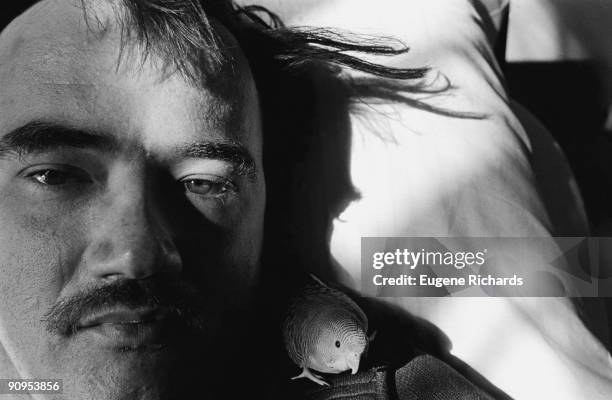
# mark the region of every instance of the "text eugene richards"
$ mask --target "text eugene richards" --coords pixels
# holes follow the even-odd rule
[[[475,252],[429,251],[422,249],[416,252],[405,249],[398,249],[393,252],[377,252],[372,255],[372,267],[379,271],[388,266],[403,266],[413,270],[420,266],[451,266],[459,270],[468,267],[481,267],[485,264],[487,249]],[[392,277],[387,277],[380,274],[376,274],[372,277],[374,286],[427,286],[440,288],[446,286],[523,286],[525,280],[515,274],[510,277],[496,277],[491,275],[469,274],[465,277],[443,277],[437,276],[433,277],[426,274],[415,276],[404,274]]]

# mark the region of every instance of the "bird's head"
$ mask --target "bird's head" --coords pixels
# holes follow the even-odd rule
[[[329,370],[321,372],[338,373],[351,370],[352,374],[356,374],[359,368],[361,357],[368,345],[368,338],[365,331],[356,322],[339,320],[326,329],[321,336],[317,347],[323,362]]]

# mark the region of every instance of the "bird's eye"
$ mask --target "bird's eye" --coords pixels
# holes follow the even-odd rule
[[[338,348],[340,348],[341,344],[340,341],[337,340],[335,343],[335,346]]]

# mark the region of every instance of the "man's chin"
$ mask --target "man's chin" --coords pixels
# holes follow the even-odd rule
[[[92,347],[87,357],[76,362],[71,366],[65,365],[70,371],[64,370],[63,376],[67,377],[69,382],[64,379],[64,395],[66,399],[84,399],[115,400],[123,399],[138,400],[154,400],[184,398],[188,395],[203,393],[202,389],[196,390],[194,384],[207,386],[209,379],[215,379],[211,371],[207,371],[206,352],[191,343],[144,344],[125,346],[101,346],[96,349]]]

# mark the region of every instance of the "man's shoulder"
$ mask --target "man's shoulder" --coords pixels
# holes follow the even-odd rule
[[[317,387],[310,385],[304,390],[302,398],[312,400],[328,400],[344,398],[371,400],[385,400],[389,399],[408,400],[490,400],[494,398],[468,380],[453,368],[443,361],[431,355],[425,354],[414,358],[402,366],[396,368],[389,366],[371,368],[354,375],[344,374],[326,377],[331,386]]]
[[[407,399],[437,399],[441,400],[452,399],[493,399],[487,394],[446,363],[437,358],[430,355],[422,355],[415,358],[400,368],[394,371],[394,379],[397,398],[402,400]]]

